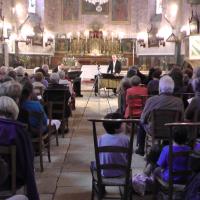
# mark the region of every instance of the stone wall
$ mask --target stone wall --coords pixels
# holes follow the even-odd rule
[[[155,12],[155,0],[130,0],[130,24],[113,24],[110,19],[110,15],[81,15],[79,23],[66,23],[62,22],[61,15],[61,0],[37,0],[37,13],[41,20],[41,25],[44,29],[44,35],[50,33],[54,35],[59,34],[72,32],[76,33],[78,32],[83,32],[89,29],[90,24],[95,21],[103,24],[103,29],[109,33],[114,32],[123,32],[125,37],[136,38],[138,32],[146,32],[151,19]],[[7,0],[3,2],[3,13],[5,17],[5,21],[10,23],[12,26],[12,31],[16,33],[19,26],[23,23],[27,16],[28,2],[27,0]],[[173,22],[176,26],[176,32],[179,33],[182,26],[188,24],[188,19],[191,14],[191,10],[190,5],[187,4],[187,0],[163,0],[165,12],[167,13],[168,5],[171,2],[176,2],[180,6],[178,12],[178,18],[175,18]],[[164,54],[174,54],[174,44],[168,44],[164,47],[160,48],[148,48],[138,47],[137,50],[138,54],[142,55],[142,54],[146,55],[157,54],[161,53]],[[19,43],[20,53],[47,54],[54,54],[54,46],[45,48],[28,46],[28,48],[24,43],[20,44]],[[159,27],[170,26],[163,17],[159,23]],[[14,52],[15,47],[13,41],[8,44],[10,52]],[[199,15],[200,13],[200,9],[197,5],[195,9]],[[181,51],[184,55],[184,46]],[[32,22],[27,22],[31,25]],[[15,7],[15,10],[11,9]],[[82,1],[80,0],[74,0],[77,1]],[[45,44],[46,37],[44,41]]]

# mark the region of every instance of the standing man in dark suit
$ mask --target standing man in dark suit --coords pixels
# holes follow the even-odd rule
[[[110,73],[115,75],[116,74],[120,74],[122,66],[121,67],[121,62],[117,60],[117,56],[116,55],[112,55],[112,61],[110,61],[109,66],[107,70],[107,73],[112,72]],[[113,88],[113,92],[116,96],[116,88]]]
[[[112,55],[112,61],[110,61],[109,66],[107,72],[107,73],[111,72],[111,74],[115,73],[113,74],[119,74],[121,71],[122,65],[121,67],[121,62],[117,60],[117,56],[116,55]]]

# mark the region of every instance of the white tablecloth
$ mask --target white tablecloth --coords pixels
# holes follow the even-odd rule
[[[82,65],[81,72],[82,70],[81,78],[82,80],[87,79],[94,79],[94,76],[98,74],[98,66],[96,65]],[[108,65],[100,65],[99,71],[101,72],[99,73],[106,73],[108,68]]]

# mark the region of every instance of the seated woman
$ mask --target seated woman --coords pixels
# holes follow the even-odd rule
[[[10,97],[2,96],[0,99],[0,145],[16,145],[16,160],[17,158],[16,167],[16,182],[17,188],[26,185],[27,191],[27,195],[30,200],[39,200],[39,197],[35,180],[34,168],[33,164],[34,156],[32,146],[30,139],[24,125],[16,121],[19,111],[17,104]],[[7,177],[1,184],[0,188],[9,189],[10,187],[10,171]],[[6,161],[9,166],[10,164],[10,158],[5,157],[4,158],[2,154],[2,158]]]
[[[188,139],[187,129],[184,127],[174,127],[173,132],[173,152],[177,152],[188,151],[191,149],[186,143]],[[163,181],[167,182],[169,179],[169,147],[168,145],[163,148],[159,158],[157,162],[158,168],[156,168],[154,172],[155,176],[161,177],[163,180]],[[176,171],[188,170],[188,164],[189,158],[180,156],[173,159],[173,170]],[[188,177],[179,175],[180,176],[174,176],[173,179],[174,183],[185,183]]]
[[[130,81],[132,86],[131,88],[127,89],[126,94],[126,103],[125,118],[131,117],[132,116],[137,117],[139,118],[142,112],[142,109],[141,109],[143,105],[142,99],[138,98],[132,99],[128,97],[136,95],[141,96],[147,96],[147,88],[142,86],[140,86],[141,81],[140,77],[136,76],[133,76]],[[130,108],[131,107],[135,108],[135,109],[131,111]]]
[[[42,105],[41,105],[39,101],[33,100],[32,101],[33,91],[33,86],[31,83],[27,82],[26,82],[22,90],[22,92],[20,102],[20,112],[21,110],[18,120],[24,123],[28,123],[31,127],[36,128],[40,127],[39,126],[39,122],[38,119],[34,118],[29,118],[28,122],[27,120],[27,112],[36,111],[34,112],[39,112],[43,113],[43,132],[45,133],[47,130],[47,116],[44,110]]]

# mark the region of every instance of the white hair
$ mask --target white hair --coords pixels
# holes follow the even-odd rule
[[[0,96],[8,96],[12,98],[13,100],[17,101],[20,97],[22,89],[22,88],[21,84],[16,81],[12,80],[14,81],[9,81],[5,82],[0,85]]]
[[[65,79],[65,73],[62,69],[61,71],[58,71],[58,72],[60,79]]]
[[[2,66],[1,65],[0,70],[1,73],[6,75],[8,71],[8,67],[4,66]]]
[[[53,83],[59,83],[60,78],[58,73],[52,73],[50,76],[50,81]]]
[[[172,94],[174,90],[174,82],[172,78],[170,76],[166,75],[162,77],[159,82],[159,93],[168,93]]]
[[[15,68],[14,71],[15,71],[17,76],[24,76],[25,72],[25,68],[21,66],[19,66]]]
[[[8,71],[7,69],[8,72],[13,71],[14,71],[14,68],[12,67],[8,67]]]
[[[42,68],[47,74],[49,70],[49,66],[46,64],[44,64],[43,63]]]
[[[9,97],[5,96],[1,96],[3,97],[0,97],[0,117],[16,120],[18,116],[19,112],[19,109],[17,105],[14,100]]]

